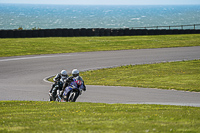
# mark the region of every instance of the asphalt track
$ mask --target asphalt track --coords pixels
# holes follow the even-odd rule
[[[54,75],[60,71],[60,70],[65,69],[69,72],[74,68],[76,68],[82,71],[93,69],[112,67],[124,65],[137,64],[157,63],[162,62],[187,60],[200,59],[200,47],[199,46],[195,47],[168,48],[150,49],[131,50],[109,51],[92,52],[78,53],[57,54],[47,55],[36,55],[30,56],[8,57],[0,57],[0,100],[21,100],[44,101],[48,101],[48,91],[50,88],[51,84],[42,80],[48,77]],[[195,106],[200,107],[200,93],[192,92],[187,92],[170,90],[166,90],[146,88],[129,87],[97,86],[92,86],[86,85],[88,90],[80,96],[77,101],[80,102],[108,103],[115,103],[138,104],[155,104],[172,105]]]

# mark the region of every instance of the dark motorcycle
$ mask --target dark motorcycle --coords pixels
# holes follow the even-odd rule
[[[56,85],[55,86],[53,90],[54,91],[56,92],[49,93],[49,101],[56,101],[61,102],[61,98],[62,99],[60,96],[61,92],[59,88],[60,88],[58,84]]]

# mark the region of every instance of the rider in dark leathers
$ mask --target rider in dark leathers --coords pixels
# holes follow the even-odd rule
[[[54,100],[58,89],[61,91],[64,83],[65,81],[69,76],[67,74],[66,70],[63,70],[55,76],[53,80],[54,80],[55,83],[53,84],[51,90],[49,91],[52,95],[52,96]],[[58,87],[54,87],[57,85],[58,85]]]

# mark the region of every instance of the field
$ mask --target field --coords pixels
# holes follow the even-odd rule
[[[31,55],[45,54],[66,53],[78,52],[99,51],[117,50],[132,49],[140,49],[157,48],[176,47],[199,46],[200,46],[200,34],[191,34],[187,35],[168,35],[146,36],[125,36],[97,37],[67,37],[39,38],[18,38],[0,39],[0,57],[12,56]]]
[[[27,133],[28,132],[44,132],[93,133],[105,132],[110,133],[124,133],[135,132],[140,133],[157,132],[194,133],[200,132],[200,107],[157,105],[119,104],[89,103],[66,103],[34,101],[0,101],[0,132],[4,133],[11,132]],[[169,47],[179,47],[200,46],[200,34],[193,35],[173,35],[151,36],[129,36],[107,37],[77,37],[55,38],[32,38],[0,39],[0,57],[46,54],[79,52],[98,51],[112,50],[133,49],[162,48]],[[84,79],[87,85],[92,84],[102,85],[148,87],[152,88],[173,89],[188,91],[194,91],[199,92],[200,90],[199,86],[200,70],[199,71],[200,60],[195,60],[191,61],[187,61],[160,63],[156,64],[136,65],[131,65],[99,70],[82,72],[81,75]]]
[[[104,132],[109,133],[126,133],[131,132],[144,133],[153,132],[158,133],[163,132],[168,133],[173,132],[177,133],[179,132],[196,133],[200,131],[200,109],[196,107],[172,106],[150,105],[117,104],[89,103],[67,103],[49,102],[17,101],[0,101],[0,132],[4,133],[9,132],[29,133],[36,132],[65,132],[72,133],[76,132],[91,133],[100,133]]]
[[[199,68],[200,64],[200,60],[194,60],[190,61],[169,62],[165,63],[150,64],[138,65],[131,65],[118,67],[114,68],[95,70],[88,71],[81,73],[81,76],[85,79],[85,83],[89,85],[96,85],[117,86],[127,86],[136,87],[151,88],[170,89],[187,91],[191,91],[200,92],[200,70]]]

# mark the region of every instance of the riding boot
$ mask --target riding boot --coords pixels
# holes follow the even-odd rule
[[[51,94],[53,90],[53,89],[55,86],[55,85],[54,83],[49,91]]]

